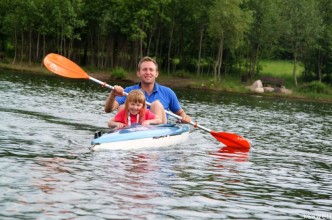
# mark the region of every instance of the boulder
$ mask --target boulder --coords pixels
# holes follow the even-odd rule
[[[293,92],[293,91],[285,88],[281,88],[280,91],[281,93],[286,94],[292,94]]]
[[[252,91],[256,93],[264,93],[264,89],[262,83],[262,81],[260,80],[256,80],[258,81],[255,81],[252,85],[248,87],[250,91]]]
[[[276,90],[272,87],[262,87],[264,88],[264,92],[273,92]]]

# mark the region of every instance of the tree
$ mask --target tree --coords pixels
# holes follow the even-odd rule
[[[244,33],[248,30],[250,25],[252,21],[252,16],[251,12],[245,9],[241,8],[243,1],[241,0],[234,0],[230,1],[226,0],[216,0],[215,5],[210,9],[209,13],[209,17],[210,21],[208,30],[211,37],[216,40],[218,49],[216,61],[214,67],[214,77],[215,81],[221,81],[221,69],[223,61],[223,50],[227,48],[232,51],[240,46],[243,41]]]
[[[296,68],[298,60],[304,59],[305,54],[312,48],[317,46],[317,40],[320,34],[321,20],[320,13],[318,9],[318,4],[316,0],[307,0],[303,1],[293,0],[280,0],[281,18],[284,24],[285,29],[282,34],[282,40],[284,47],[288,47],[291,52],[293,56],[293,79],[296,86],[298,85],[296,73]]]
[[[275,0],[249,0],[247,3],[248,7],[253,11],[253,23],[249,31],[246,36],[246,39],[249,46],[248,50],[249,54],[247,58],[249,60],[248,69],[249,77],[252,79],[257,71],[258,62],[261,51],[263,52],[265,56],[271,56],[273,53],[273,48],[277,46],[281,31],[283,27],[279,19],[280,13],[280,9],[277,4]]]
[[[332,76],[331,78],[332,72],[332,2],[329,0],[319,0],[319,10],[322,21],[321,29],[321,33],[318,38],[318,43],[317,47],[312,47],[305,60],[306,66],[304,74],[304,79],[308,81],[315,80],[327,82],[332,82]]]

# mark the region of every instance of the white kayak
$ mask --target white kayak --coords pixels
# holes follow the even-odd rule
[[[163,147],[180,144],[188,140],[189,136],[189,126],[182,124],[168,124],[154,125],[144,126],[136,124],[131,126],[120,129],[117,129],[108,133],[102,134],[100,132],[96,132],[94,138],[91,143],[91,149],[95,151],[102,150],[126,150],[143,148],[158,147]]]

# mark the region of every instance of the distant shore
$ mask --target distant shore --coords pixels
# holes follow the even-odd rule
[[[201,90],[205,90],[222,92],[229,93],[235,93],[249,95],[259,95],[264,97],[275,98],[281,98],[298,100],[307,101],[311,101],[325,103],[332,103],[332,96],[329,98],[317,99],[319,98],[309,98],[304,96],[300,94],[295,94],[287,95],[276,93],[269,93],[257,94],[250,91],[246,89],[242,89],[242,91],[235,90],[235,91],[225,90],[213,87],[208,87],[209,81],[208,79],[182,78],[160,74],[157,81],[162,84],[168,86],[172,88],[185,88]],[[25,72],[44,75],[55,75],[47,70],[43,65],[39,64],[27,65],[29,64],[12,64],[0,63],[0,69],[7,70],[24,73]],[[104,71],[97,71],[89,73],[89,75],[97,79],[104,81],[116,81],[111,78],[111,73]],[[136,83],[139,81],[135,73],[126,75],[126,79],[118,80],[120,82],[129,82]],[[247,85],[241,85],[243,88]]]

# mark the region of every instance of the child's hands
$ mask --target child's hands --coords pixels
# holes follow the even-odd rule
[[[150,125],[151,121],[150,123],[150,120],[146,120],[142,122],[142,124],[143,126]]]
[[[114,124],[116,128],[119,128],[117,129],[125,127],[125,124],[124,124],[120,122],[115,122]]]

